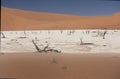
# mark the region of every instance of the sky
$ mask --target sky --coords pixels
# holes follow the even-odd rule
[[[103,0],[1,0],[1,5],[4,6],[12,8],[22,9],[24,10],[28,10],[40,12],[49,12],[53,13],[66,14],[78,15],[85,16],[89,16],[104,15],[113,14],[119,12],[120,12],[120,1],[118,0],[105,0],[107,1]]]

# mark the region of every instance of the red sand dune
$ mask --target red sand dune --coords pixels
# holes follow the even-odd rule
[[[105,28],[110,29],[120,29],[120,13],[112,14],[114,15],[98,16],[78,16],[63,14],[56,14],[52,13],[38,12],[26,11],[22,10],[9,8],[3,7],[1,7],[1,24],[2,30],[34,30],[47,29],[45,30],[54,29],[107,29]]]

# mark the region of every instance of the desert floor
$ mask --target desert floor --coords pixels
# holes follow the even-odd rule
[[[25,79],[120,79],[120,74],[119,76],[120,70],[120,54],[100,54],[82,54],[60,53],[54,53],[51,52],[47,53],[3,53],[0,54],[0,78],[8,78]]]
[[[1,52],[9,53],[26,52],[35,52],[37,51],[32,41],[33,39],[39,49],[43,50],[46,46],[48,46],[47,49],[52,49],[60,51],[63,53],[109,53],[107,52],[116,53],[120,53],[119,50],[120,52],[120,30],[97,30],[99,29],[95,30],[62,30],[62,33],[61,30],[42,30],[24,31],[5,31],[1,32],[5,35],[6,38],[1,38]],[[103,33],[105,33],[105,31],[106,31],[105,39],[103,39]],[[81,38],[82,40],[82,42],[81,42]],[[2,35],[1,37],[3,37]]]

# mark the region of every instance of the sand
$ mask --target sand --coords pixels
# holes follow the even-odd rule
[[[6,78],[26,79],[120,79],[120,74],[119,76],[120,70],[120,54],[114,54],[116,53],[111,54],[110,53],[89,54],[87,53],[81,54],[67,53],[68,54],[63,53],[59,53],[59,54],[51,52],[49,53],[32,53],[28,52],[28,53],[21,52],[19,53],[1,53],[0,56],[0,77],[1,79]],[[96,16],[78,16],[63,14],[48,13],[42,12],[37,12],[27,11],[9,8],[3,7],[1,9],[1,26],[2,30],[6,31],[19,30],[51,30],[49,29],[54,30],[59,29],[57,30],[74,29],[120,29],[120,13],[112,14],[114,15]]]
[[[96,16],[79,16],[63,14],[48,13],[44,12],[35,12],[22,10],[16,9],[11,8],[1,7],[1,24],[2,30],[42,30],[40,29],[44,30],[48,30],[52,29],[53,30],[60,29],[58,30],[63,29],[73,29],[71,30],[76,29],[120,29],[120,14],[119,12],[112,15]]]
[[[0,78],[9,78],[26,79],[120,79],[120,74],[119,76],[120,70],[120,54],[83,54],[67,54],[59,53],[61,54],[53,53],[51,51],[51,53],[44,54],[46,53],[20,53],[14,54],[16,53],[10,54],[0,54]]]

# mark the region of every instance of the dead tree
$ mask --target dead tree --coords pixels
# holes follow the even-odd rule
[[[42,52],[42,51],[37,45],[33,39],[32,42],[33,43],[35,47],[38,52]]]
[[[37,51],[42,53],[43,52],[47,53],[47,52],[51,51],[49,52],[55,52],[60,53],[62,52],[54,49],[50,49],[49,47],[49,44],[46,45],[43,49],[42,51],[37,45],[33,39],[32,42],[34,45]]]
[[[103,39],[105,39],[105,36],[107,33],[106,29],[103,34]]]
[[[48,45],[44,47],[43,51],[46,52],[47,52],[48,47],[49,49],[49,44],[46,44]]]
[[[48,49],[50,50],[46,50],[49,51],[54,52],[61,53],[61,51],[54,49]]]
[[[50,51],[50,52],[54,52],[61,53],[61,51],[54,49],[49,48],[49,44],[47,44],[42,51],[44,51],[46,53]]]

